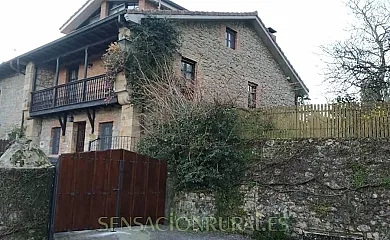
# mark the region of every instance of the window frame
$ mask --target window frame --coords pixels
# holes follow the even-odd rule
[[[190,59],[186,58],[182,58],[181,63],[181,76],[185,79],[191,81],[195,81],[196,77],[196,62]],[[190,73],[192,77],[190,79],[186,77],[188,73]],[[191,69],[193,70],[189,71],[187,69],[189,65],[193,68]],[[185,67],[185,69],[183,69],[183,68],[183,63]]]
[[[114,122],[112,121],[108,121],[110,122],[100,122],[99,125],[99,132],[98,136],[99,142],[99,151],[103,151],[112,149],[112,145],[114,126]],[[103,131],[103,128],[106,126],[110,126],[110,136],[108,136],[102,135]],[[105,139],[102,139],[103,138]]]
[[[74,82],[79,80],[79,72],[80,70],[79,65],[73,65],[75,66],[71,66],[67,68],[67,82],[69,83]],[[75,71],[76,73],[76,79],[72,79],[71,76],[72,71]]]
[[[256,84],[252,82],[248,82],[248,108],[256,108],[257,102],[257,92],[258,84]]]
[[[237,31],[234,30],[228,27],[226,27],[225,36],[225,43],[226,47],[230,48],[234,50],[237,48]],[[229,36],[232,36],[233,39],[229,38]]]
[[[55,127],[53,128],[52,129],[51,142],[50,151],[51,155],[58,155],[60,150],[61,133],[61,127]],[[54,140],[55,135],[55,131],[57,131],[58,129],[58,141],[56,142]],[[55,146],[54,143],[58,143]],[[57,151],[54,151],[55,150]]]

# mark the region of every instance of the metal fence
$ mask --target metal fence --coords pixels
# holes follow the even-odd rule
[[[90,141],[89,146],[89,151],[101,151],[118,149],[122,149],[130,151],[136,152],[139,139],[139,138],[127,136],[116,136],[114,137],[104,137],[96,139],[97,140]]]

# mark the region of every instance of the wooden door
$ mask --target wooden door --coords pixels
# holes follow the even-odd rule
[[[76,152],[84,152],[85,133],[86,127],[86,122],[80,122],[78,123],[77,124],[77,129],[76,146]]]

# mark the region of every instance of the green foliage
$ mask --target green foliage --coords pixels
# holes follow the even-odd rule
[[[143,92],[143,86],[150,81],[155,81],[168,72],[173,73],[172,67],[175,55],[179,46],[179,34],[172,22],[166,19],[150,18],[142,19],[141,24],[135,25],[131,28],[132,40],[127,55],[125,66],[126,74],[129,88],[132,89],[131,97],[134,104],[142,106],[145,102],[148,95]]]
[[[255,231],[252,236],[252,239],[255,240],[291,240],[295,239],[289,236],[284,232],[278,231],[270,232],[272,231],[263,231],[265,232],[259,231]]]
[[[240,185],[245,167],[245,161],[242,154],[240,139],[236,129],[238,117],[236,111],[229,106],[205,103],[193,108],[189,107],[189,111],[178,112],[174,122],[165,123],[157,127],[154,133],[149,135],[142,139],[139,146],[140,152],[168,162],[168,170],[173,176],[175,189],[182,191],[192,191],[196,190],[217,191],[232,188]]]
[[[0,175],[2,180],[0,182],[0,239],[45,239],[47,235],[47,225],[49,221],[54,168],[16,169],[18,168],[6,169],[0,169]]]
[[[217,220],[219,218],[228,219],[228,218],[233,216],[238,217],[245,217],[246,215],[245,211],[242,208],[243,204],[244,206],[243,199],[244,198],[243,193],[237,190],[237,186],[232,188],[227,188],[222,191],[217,192],[214,194],[215,200],[215,206],[217,210],[216,216]]]
[[[12,141],[25,136],[26,127],[23,127],[15,126],[8,135],[8,139]]]
[[[367,184],[368,173],[366,168],[363,163],[352,161],[351,161],[347,164],[349,164],[349,168],[352,170],[353,174],[352,185],[354,188],[358,188],[363,186],[366,184]]]
[[[266,132],[275,129],[270,119],[267,119],[267,116],[263,114],[260,110],[257,109],[253,110],[249,110],[241,109],[237,111],[238,115],[240,119],[238,125],[240,136],[243,140],[253,141],[254,140],[263,139]]]

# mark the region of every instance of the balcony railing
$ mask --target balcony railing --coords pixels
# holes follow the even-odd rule
[[[116,136],[114,137],[102,137],[95,140],[89,142],[89,151],[101,151],[119,149],[124,149],[130,151],[136,152],[136,150],[138,143],[139,139],[135,137],[123,136]]]
[[[93,77],[49,88],[33,92],[32,91],[31,106],[31,111],[32,113],[61,107],[71,105],[95,101],[98,100],[103,100],[109,97],[110,92],[107,86],[108,82],[105,74]]]

